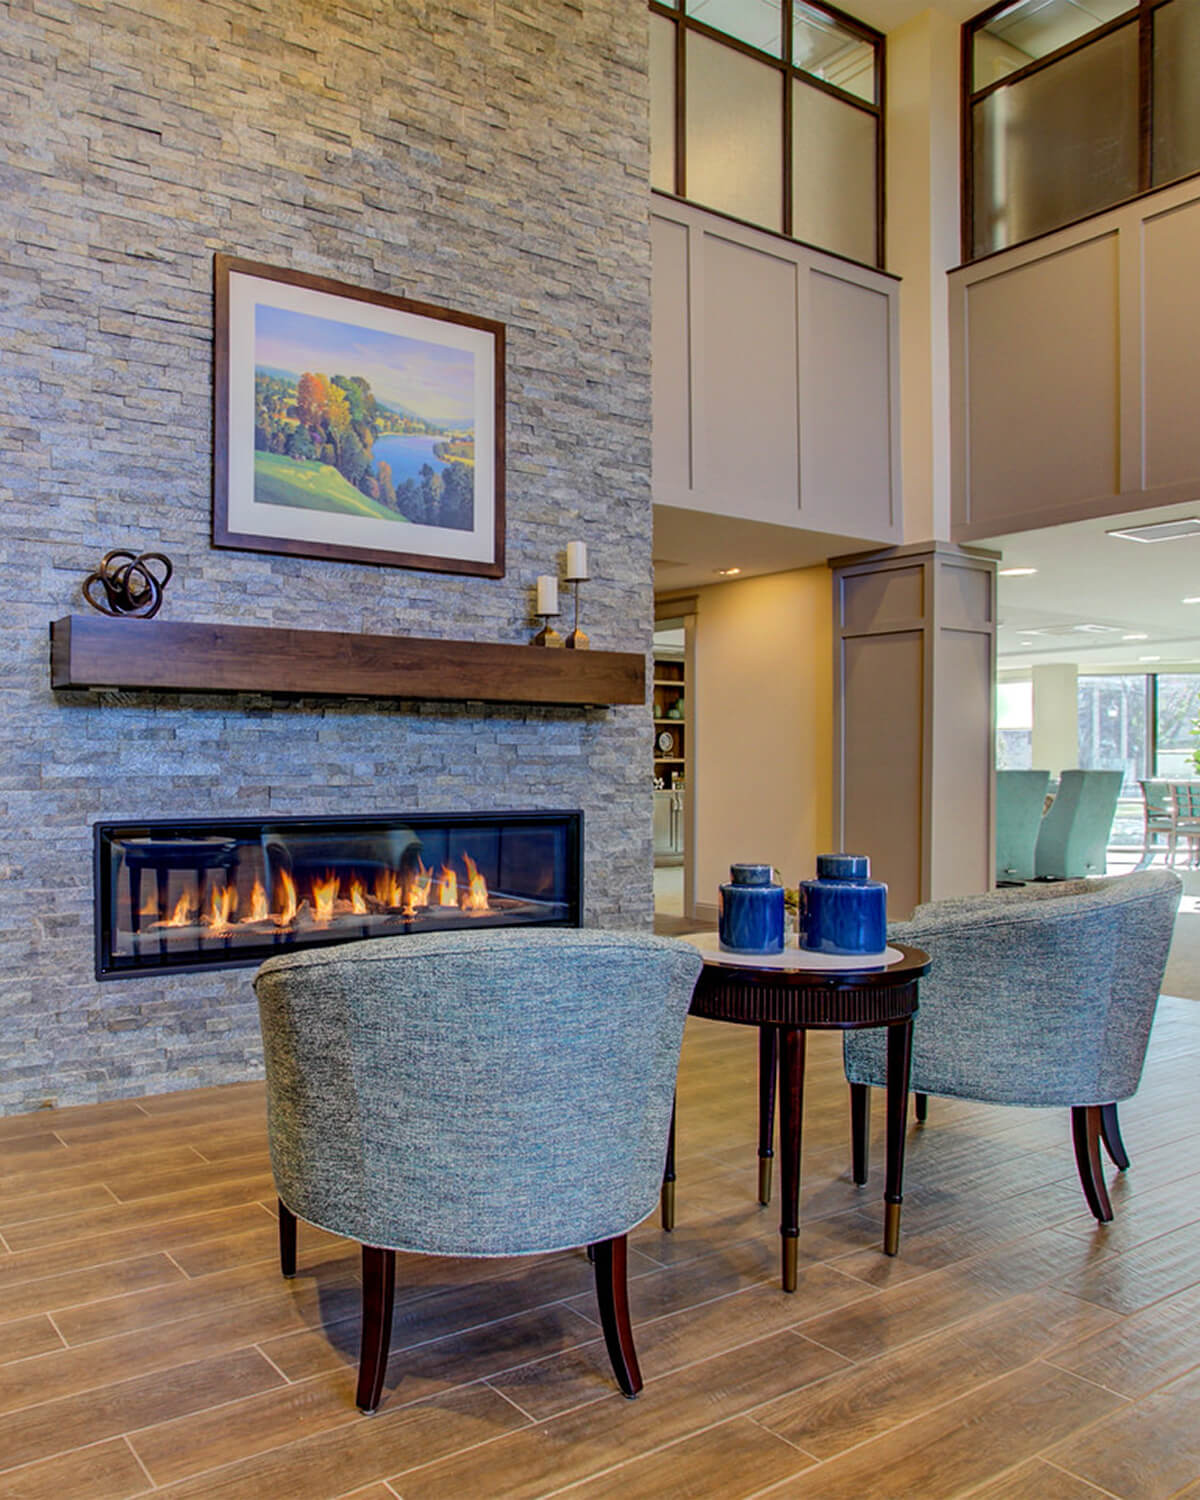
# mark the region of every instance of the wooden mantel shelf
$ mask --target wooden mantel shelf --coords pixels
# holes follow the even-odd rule
[[[640,654],[334,632],[107,617],[98,615],[61,618],[51,624],[51,672],[53,689],[119,689],[398,698],[526,704],[581,705],[644,704],[646,663]]]

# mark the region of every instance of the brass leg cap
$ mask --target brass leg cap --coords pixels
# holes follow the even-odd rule
[[[784,1236],[782,1243],[782,1289],[788,1293],[795,1293],[797,1285],[798,1263],[798,1237],[794,1236]]]
[[[674,1229],[675,1219],[675,1182],[667,1182],[662,1185],[660,1197],[661,1219],[663,1230],[668,1231]]]
[[[893,1256],[898,1253],[900,1230],[901,1204],[887,1203],[885,1207],[885,1214],[883,1248],[885,1254]]]
[[[770,1203],[772,1187],[772,1176],[773,1160],[769,1157],[760,1157],[758,1167],[758,1200],[763,1206]]]

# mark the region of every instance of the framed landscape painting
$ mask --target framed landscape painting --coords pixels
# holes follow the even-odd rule
[[[214,546],[498,577],[504,574],[504,324],[307,274],[219,255],[215,262]]]

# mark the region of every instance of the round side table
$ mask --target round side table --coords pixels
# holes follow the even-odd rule
[[[837,958],[792,947],[768,958],[721,951],[715,932],[685,938],[699,948],[705,962],[693,995],[690,1015],[759,1027],[760,1063],[759,1198],[769,1201],[776,1067],[780,1094],[780,1142],[782,1289],[796,1291],[801,1142],[806,1033],[811,1029],[847,1029],[887,1026],[887,1159],[883,1250],[891,1256],[898,1251],[913,1016],[918,1008],[918,981],[930,968],[930,957],[920,949],[891,946],[876,964],[859,958]],[[675,1125],[673,1117],[662,1194],[663,1228],[674,1225]]]

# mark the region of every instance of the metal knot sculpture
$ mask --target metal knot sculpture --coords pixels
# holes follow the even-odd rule
[[[160,610],[165,588],[173,573],[173,564],[165,554],[154,552],[135,554],[127,550],[117,549],[106,554],[97,569],[88,575],[82,586],[83,597],[97,611],[108,615],[150,618]],[[154,564],[160,565],[160,570],[155,572]]]

